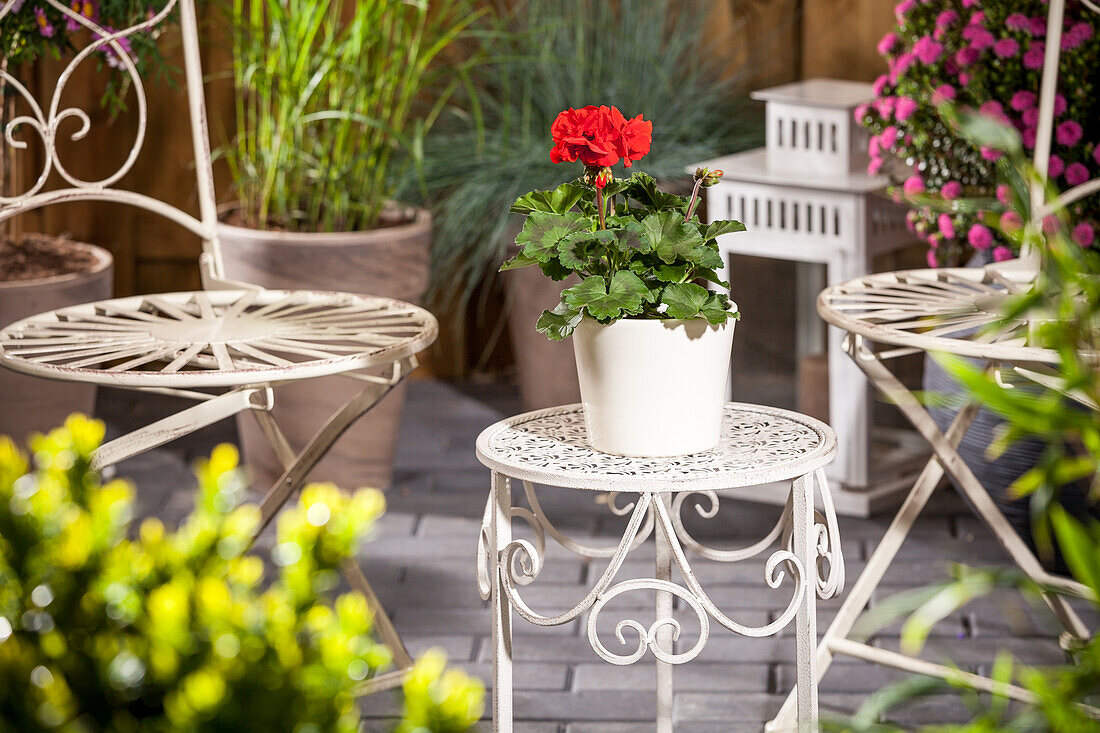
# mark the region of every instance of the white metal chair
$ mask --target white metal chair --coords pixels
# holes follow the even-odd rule
[[[1055,390],[1063,386],[1056,372],[1060,359],[1057,352],[1031,345],[1027,320],[986,331],[1001,318],[1001,304],[1006,296],[1027,290],[1039,272],[1040,254],[1027,250],[1016,260],[981,269],[922,270],[874,275],[827,288],[818,298],[818,313],[845,332],[846,350],[875,386],[897,406],[932,447],[934,455],[922,471],[821,640],[816,658],[819,678],[836,656],[842,655],[919,674],[959,681],[973,688],[1030,704],[1036,700],[1030,690],[878,647],[850,637],[858,619],[944,475],[951,478],[1017,566],[1033,580],[1053,591],[1044,597],[1062,628],[1062,644],[1078,643],[1094,634],[1068,603],[1067,597],[1091,597],[1087,588],[1076,581],[1049,573],[1022,539],[956,450],[975,416],[980,403],[972,398],[956,415],[947,429],[940,431],[926,408],[885,364],[905,354],[928,352],[949,353],[985,361],[989,370],[1010,370]],[[1051,148],[1065,0],[1049,0],[1045,55],[1039,101],[1039,122],[1033,159],[1036,170],[1046,175]],[[1039,217],[1100,191],[1099,177],[1072,187],[1049,204],[1040,184],[1031,189],[1031,208]],[[798,694],[792,692],[767,731],[792,730]],[[1093,0],[1082,0],[1082,5],[1098,14],[1100,7]]]
[[[56,202],[93,200],[126,203],[163,215],[202,238],[202,291],[120,298],[66,308],[29,317],[0,330],[0,365],[28,375],[187,398],[197,404],[103,445],[94,456],[95,467],[108,466],[246,410],[256,418],[286,470],[262,500],[262,531],[340,436],[417,366],[415,355],[436,339],[436,318],[419,307],[391,299],[332,292],[268,290],[224,278],[216,227],[217,219],[194,0],[170,0],[161,12],[130,28],[109,32],[57,0],[30,0],[57,9],[89,30],[93,39],[61,71],[51,98],[41,105],[25,85],[5,71],[0,72],[31,112],[8,121],[0,143],[19,150],[28,147],[20,132],[31,129],[46,151],[42,171],[28,190],[0,200],[0,221]],[[128,174],[143,146],[148,121],[144,85],[121,40],[164,24],[178,10],[182,35],[187,99],[197,177],[198,217],[138,192],[114,187]],[[81,124],[73,139],[83,138],[92,124],[85,110],[61,106],[61,95],[75,68],[92,54],[110,48],[132,83],[138,122],[137,136],[122,166],[101,180],[85,181],[71,174],[60,160],[56,143],[59,122],[71,117]],[[271,415],[273,385],[336,374],[361,381],[363,389],[328,419],[300,452],[292,448]],[[359,567],[350,562],[345,569],[350,584],[365,594],[372,605],[379,634],[392,653],[397,670],[365,684],[363,692],[399,684],[412,661]],[[11,11],[17,0],[2,0],[0,20]],[[389,372],[377,377],[379,367]]]

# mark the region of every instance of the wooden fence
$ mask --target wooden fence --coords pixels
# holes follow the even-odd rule
[[[753,71],[746,81],[746,89],[813,76],[825,76],[870,80],[884,67],[873,47],[893,22],[891,0],[714,0],[708,29],[728,47],[730,73],[737,73],[750,64]],[[62,233],[109,248],[116,258],[116,293],[120,295],[198,288],[197,259],[200,245],[189,233],[149,213],[107,204],[78,203],[61,206],[24,217],[21,229]],[[164,80],[149,84],[150,128],[141,158],[123,185],[194,210],[194,177],[190,165],[189,131],[180,88]],[[76,175],[105,171],[111,157],[110,140],[131,140],[136,126],[130,114],[111,120],[98,104],[100,91],[91,75],[85,82],[73,81],[65,100],[90,112],[93,132],[83,141],[69,145],[64,157]],[[214,43],[204,44],[205,68],[211,79],[207,91],[213,144],[224,140],[232,118],[232,88],[224,76],[228,63],[227,50]],[[35,70],[40,95],[47,93],[57,75],[51,64]],[[174,66],[181,66],[178,40],[169,33],[161,39]],[[209,4],[204,2],[207,28],[214,22]],[[219,191],[226,192],[224,172],[219,170]],[[23,173],[35,170],[33,161],[25,161]]]

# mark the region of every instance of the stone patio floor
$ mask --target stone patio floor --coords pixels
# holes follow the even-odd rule
[[[488,607],[478,597],[474,575],[475,548],[488,487],[488,472],[474,458],[474,439],[489,423],[520,411],[515,389],[500,385],[450,384],[424,380],[410,383],[387,511],[361,555],[365,570],[413,655],[431,647],[443,647],[453,663],[489,682],[491,672]],[[569,625],[545,630],[517,619],[514,624],[516,731],[536,733],[622,733],[653,730],[655,673],[652,658],[629,667],[610,666],[597,657],[587,642],[582,619]],[[772,717],[795,680],[793,627],[770,639],[739,638],[713,623],[710,640],[699,658],[675,669],[675,720],[677,733],[758,731]],[[951,659],[963,668],[986,673],[998,650],[1010,650],[1023,664],[1049,664],[1063,661],[1051,620],[1011,595],[978,600],[940,625],[923,654],[928,659]],[[874,600],[875,605],[891,594],[943,578],[947,561],[989,566],[1008,562],[999,545],[950,489],[941,490],[914,529]],[[236,440],[234,424],[228,420],[191,437],[121,463],[117,473],[137,482],[140,515],[156,515],[172,524],[188,513],[193,503],[190,463],[219,442]],[[714,601],[738,622],[760,626],[776,616],[789,599],[790,581],[774,592],[763,583],[763,561],[723,565],[691,557],[690,562]],[[588,492],[543,488],[538,497],[552,520],[575,539],[601,545],[617,541],[624,523]],[[523,595],[541,613],[564,610],[583,597],[607,561],[587,562],[554,545],[539,579]],[[717,518],[705,521],[688,512],[688,529],[715,546],[739,547],[759,538],[774,524],[780,509],[726,498]],[[823,715],[841,716],[854,710],[873,691],[904,674],[841,657],[820,683]],[[133,399],[130,393],[102,390],[98,412],[109,424],[109,438],[170,412],[173,398]],[[889,515],[867,520],[841,518],[841,534],[850,587],[888,524]],[[904,724],[942,723],[969,719],[957,698],[933,695],[892,714],[891,719]],[[615,650],[614,624],[622,618],[652,621],[652,593],[629,593],[609,605],[597,620],[605,646]],[[367,731],[385,731],[398,708],[395,694],[384,691],[363,701]],[[618,579],[652,574],[652,543],[640,547],[627,559]],[[698,627],[692,612],[681,604],[676,612],[684,628],[677,648],[685,649],[697,639]],[[874,635],[875,645],[898,648],[898,624]],[[819,633],[831,621],[839,600],[819,603]]]

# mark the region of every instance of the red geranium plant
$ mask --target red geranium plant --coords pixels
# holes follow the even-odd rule
[[[516,242],[523,250],[501,267],[502,271],[537,264],[547,276],[559,281],[576,272],[581,278],[580,284],[565,289],[558,305],[542,314],[535,327],[555,341],[569,336],[584,316],[606,324],[621,318],[686,319],[704,318],[714,325],[738,316],[725,293],[711,291],[698,283],[709,282],[728,288],[715,271],[723,265],[715,238],[723,234],[745,230],[739,221],[700,222],[696,212],[700,189],[717,183],[723,172],[700,168],[694,175],[695,186],[690,198],[660,191],[652,177],[640,171],[625,179],[616,179],[611,168],[620,163],[627,168],[650,152],[652,124],[639,115],[628,120],[617,108],[606,106],[564,110],[550,126],[554,144],[550,154],[552,162],[582,162],[582,176],[551,191],[534,191],[519,198],[510,210],[527,216]]]

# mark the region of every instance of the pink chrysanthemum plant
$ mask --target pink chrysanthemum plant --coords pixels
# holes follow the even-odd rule
[[[915,201],[927,195],[949,201],[987,202],[987,206],[962,205],[945,209],[916,205],[908,214],[909,227],[929,245],[929,266],[962,264],[976,251],[986,260],[1006,260],[1019,254],[1019,242],[991,220],[1012,203],[1009,189],[997,181],[1003,152],[965,137],[940,114],[945,103],[976,111],[1017,131],[1026,155],[1034,154],[1038,122],[1038,95],[1045,51],[1047,3],[1043,0],[1004,0],[994,3],[959,0],[933,3],[904,0],[894,8],[899,26],[884,37],[877,47],[888,63],[888,71],[874,82],[875,101],[856,110],[856,119],[871,131],[869,173],[886,173],[898,188],[897,195]],[[1100,49],[1099,16],[1071,0],[1067,4],[1062,35],[1058,94],[1055,101],[1054,137],[1048,167],[1050,184],[1065,190],[1100,175]],[[1100,247],[1100,197],[1090,196],[1072,205],[1067,213],[1076,224],[1070,236],[1082,247]]]

